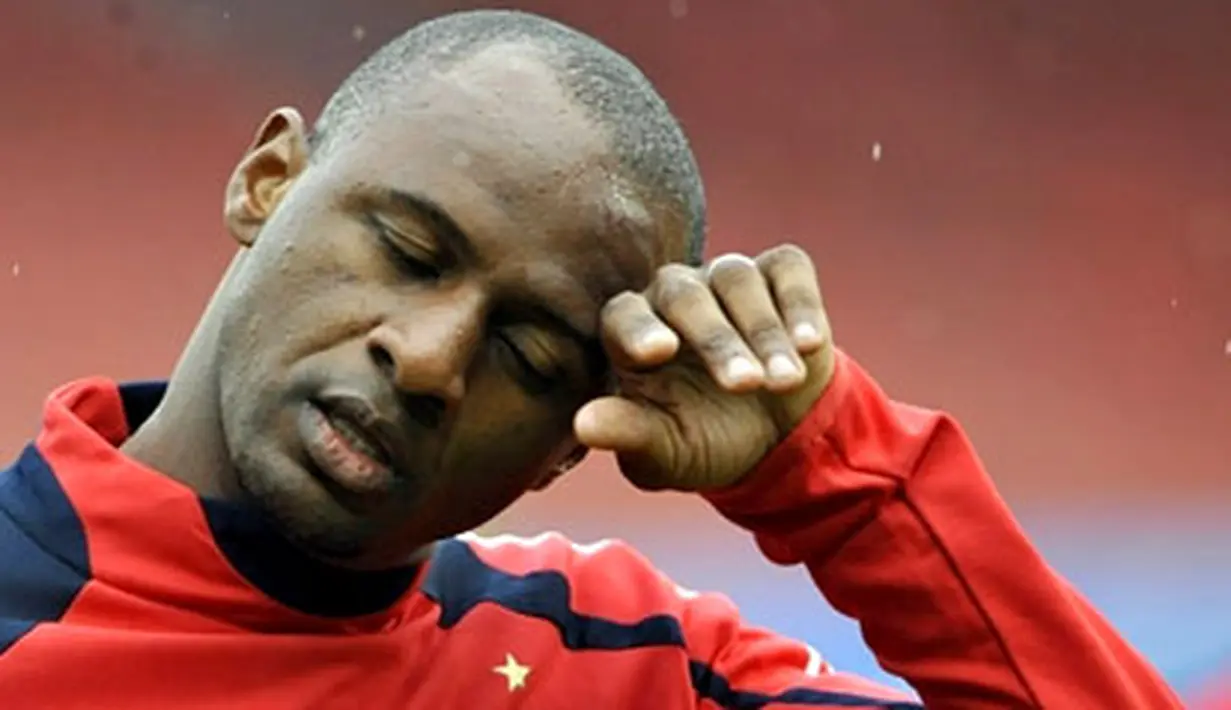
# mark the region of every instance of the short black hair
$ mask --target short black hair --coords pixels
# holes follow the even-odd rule
[[[341,136],[356,136],[388,87],[406,79],[408,70],[429,67],[439,71],[495,45],[526,44],[534,47],[566,92],[608,136],[612,150],[630,181],[687,218],[689,229],[687,260],[694,265],[701,263],[706,231],[706,203],[698,166],[681,126],[655,88],[632,61],[591,36],[547,18],[527,12],[504,10],[476,10],[448,14],[417,24],[376,51],[344,80],[323,108],[310,137],[313,154],[323,152]]]

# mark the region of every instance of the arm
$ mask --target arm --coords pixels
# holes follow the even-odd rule
[[[837,672],[811,647],[765,630],[743,624],[735,607],[722,595],[704,594],[689,600],[681,617],[690,659],[689,670],[700,708],[707,710],[727,709],[752,710],[769,707],[830,708],[878,708],[890,710],[918,710],[924,707],[917,700],[859,677]]]
[[[883,667],[909,681],[930,708],[1061,708],[1137,710],[1183,707],[1157,674],[1074,589],[1049,568],[1025,536],[994,489],[968,440],[949,416],[891,402],[853,361],[839,353],[836,373],[826,394],[792,435],[738,486],[707,496],[724,516],[755,534],[759,546],[770,559],[781,564],[805,563],[823,595],[841,612],[855,618]],[[799,659],[784,650],[791,644],[754,632],[740,630],[706,651],[736,684],[831,686],[831,677],[809,677]]]

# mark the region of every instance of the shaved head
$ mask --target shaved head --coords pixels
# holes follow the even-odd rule
[[[631,61],[590,36],[540,16],[516,11],[483,10],[451,14],[422,23],[387,43],[347,77],[327,103],[311,134],[313,153],[326,153],[339,143],[358,138],[374,118],[397,105],[391,98],[404,94],[426,75],[447,73],[451,68],[483,51],[503,45],[520,45],[549,68],[565,92],[603,133],[625,179],[647,203],[673,211],[688,225],[687,261],[701,263],[706,227],[705,195],[695,159],[678,121],[646,77]]]

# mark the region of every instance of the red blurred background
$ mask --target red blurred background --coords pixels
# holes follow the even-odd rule
[[[759,249],[789,238],[808,247],[819,263],[840,341],[901,398],[954,411],[974,437],[1004,494],[1044,550],[1181,689],[1196,689],[1231,658],[1231,257],[1231,6],[1221,0],[1028,2],[837,0],[639,0],[623,3],[543,1],[502,4],[542,11],[597,35],[638,60],[673,105],[689,132],[707,180],[713,223],[711,252]],[[135,379],[166,374],[232,251],[220,225],[221,185],[265,111],[292,103],[312,114],[354,63],[412,21],[468,3],[299,0],[268,3],[44,0],[0,5],[0,188],[0,360],[9,404],[0,411],[0,454],[9,458],[36,429],[41,399],[58,382],[92,373]],[[753,619],[807,638],[840,667],[878,675],[853,626],[818,601],[799,571],[770,568],[747,540],[690,497],[639,495],[621,483],[606,460],[595,460],[550,492],[528,498],[489,528],[519,532],[558,527],[580,538],[624,536],[688,586],[726,589]]]

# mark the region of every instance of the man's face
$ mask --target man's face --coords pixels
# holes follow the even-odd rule
[[[656,266],[683,254],[682,222],[650,210],[616,178],[603,136],[563,95],[548,72],[522,49],[490,49],[441,76],[426,76],[398,98],[381,98],[388,108],[354,137],[345,137],[302,170],[295,168],[299,125],[280,123],[237,170],[228,210],[232,226],[258,214],[255,236],[224,291],[218,358],[225,435],[241,487],[268,509],[291,537],[326,557],[363,567],[400,564],[425,543],[481,525],[551,473],[575,451],[570,419],[579,406],[605,388],[605,367],[595,330],[599,309],[614,293],[644,287]]]

